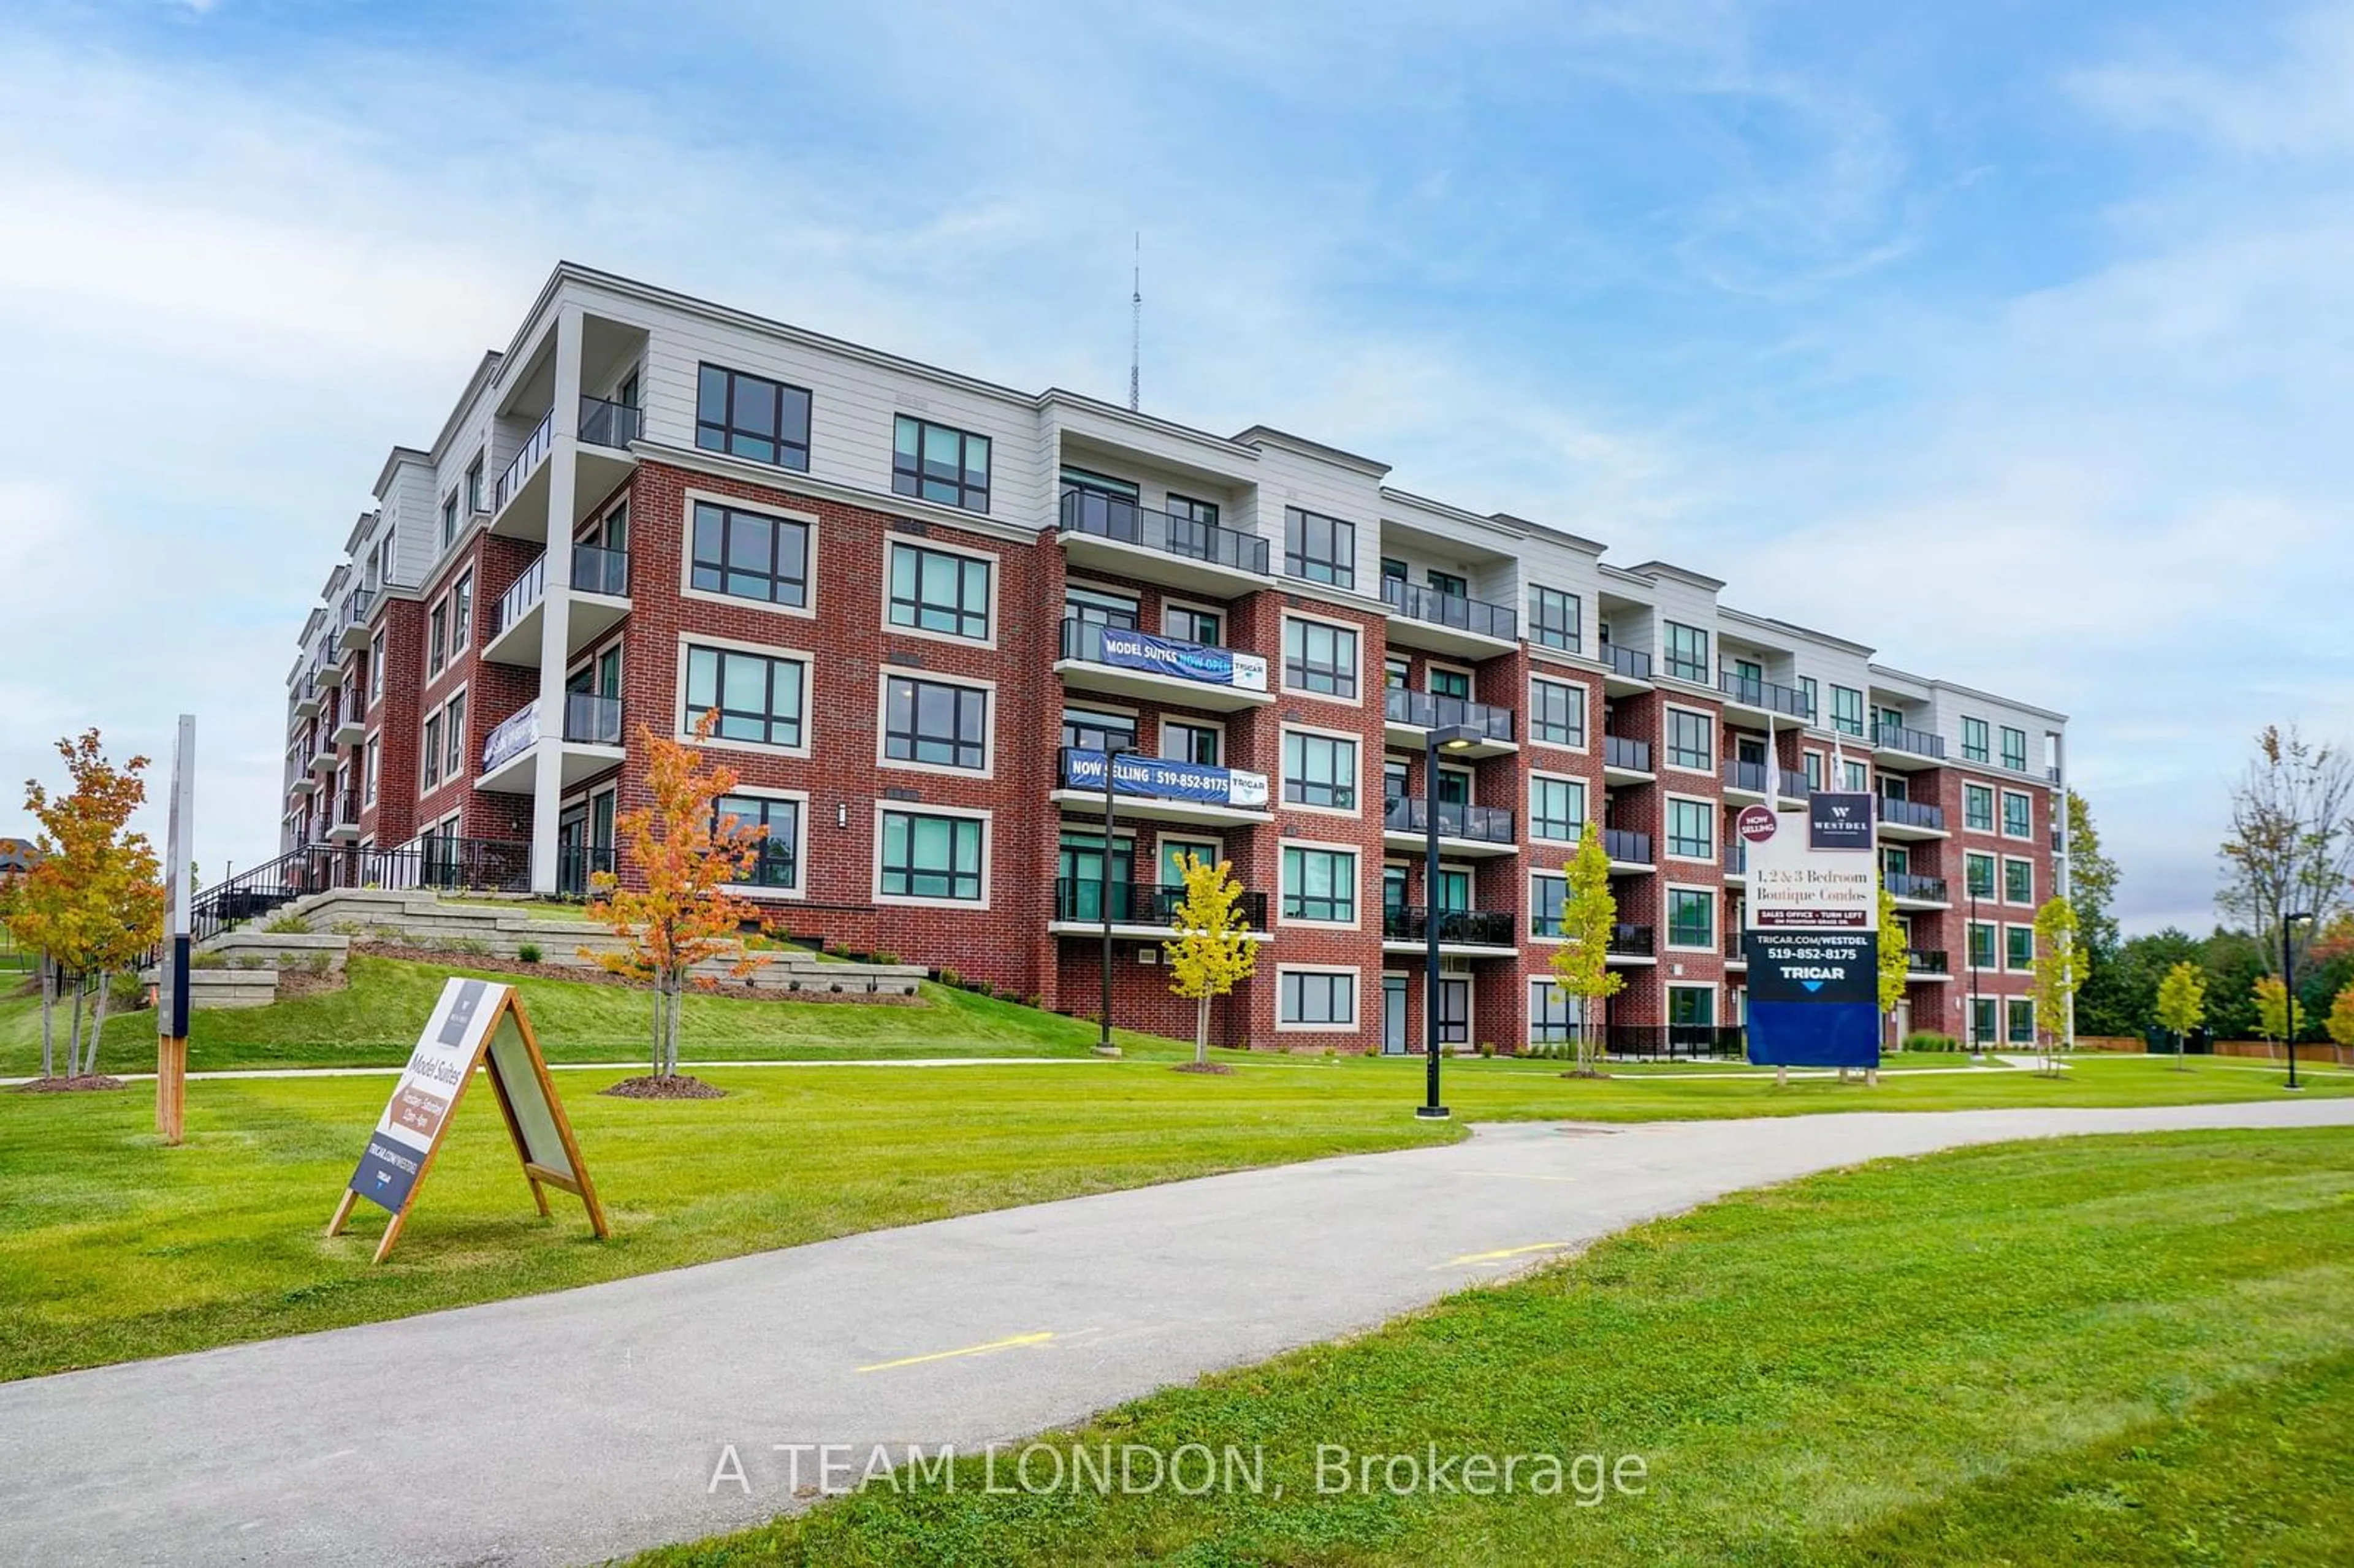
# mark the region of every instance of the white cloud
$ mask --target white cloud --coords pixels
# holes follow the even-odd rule
[[[2088,101],[2129,126],[2186,132],[2239,153],[2295,157],[2338,155],[2354,150],[2354,6],[2334,3],[2302,11],[2279,31],[2276,55],[2257,69],[2236,71],[2174,56],[2086,69],[2070,78],[2070,85]],[[2233,17],[2232,30],[2239,33],[2243,18]]]

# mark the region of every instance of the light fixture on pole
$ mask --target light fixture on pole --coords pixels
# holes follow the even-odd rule
[[[2284,998],[2283,1023],[2288,1066],[2287,1089],[2301,1090],[2303,1086],[2298,1082],[2296,1053],[2296,998],[2294,962],[2293,927],[2299,922],[2310,923],[2314,917],[2310,912],[2285,912],[2281,916]]]
[[[1115,770],[1118,758],[1131,749],[1108,739],[1105,746],[1104,814],[1103,842],[1100,849],[1098,886],[1101,924],[1099,1038],[1093,1050],[1097,1055],[1118,1056],[1120,1053],[1111,1037],[1113,983],[1113,886],[1111,876],[1115,843],[1116,814]]]
[[[1445,1119],[1450,1113],[1440,1098],[1439,987],[1440,983],[1440,912],[1438,906],[1440,816],[1438,794],[1440,754],[1465,752],[1484,738],[1482,732],[1467,725],[1434,726],[1426,733],[1424,911],[1426,938],[1424,1002],[1426,1073],[1426,1102],[1415,1112],[1418,1118]]]
[[[1978,927],[1978,896],[1974,881],[1969,877],[1967,858],[1965,862],[1965,877],[1967,893],[1969,916],[1965,934],[1965,942],[1969,969],[1969,994],[1967,1003],[1972,1060],[1982,1062],[1984,1057],[1983,1044],[1978,1023],[1978,968],[1976,953],[1975,931]]]

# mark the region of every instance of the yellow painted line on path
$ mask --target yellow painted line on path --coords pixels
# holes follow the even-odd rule
[[[1461,1255],[1432,1267],[1438,1268],[1472,1264],[1500,1261],[1533,1254],[1572,1248],[1575,1244],[1564,1242],[1548,1242]]]
[[[1052,1331],[1038,1331],[1011,1337],[973,1346],[917,1355],[859,1367],[854,1370],[862,1374],[958,1358],[985,1354],[1003,1350],[1044,1343],[1056,1337]]]

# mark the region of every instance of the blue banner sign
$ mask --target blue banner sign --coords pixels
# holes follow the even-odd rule
[[[1265,809],[1268,801],[1267,779],[1262,774],[1122,753],[1112,771],[1114,793],[1252,810]],[[1105,785],[1106,753],[1098,749],[1070,747],[1065,751],[1064,786],[1071,789],[1101,792]]]
[[[1132,629],[1105,626],[1100,634],[1100,662],[1112,666],[1140,670],[1205,683],[1261,692],[1267,690],[1267,665],[1263,657],[1161,637]]]

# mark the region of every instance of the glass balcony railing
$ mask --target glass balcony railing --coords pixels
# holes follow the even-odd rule
[[[1650,956],[1656,948],[1654,928],[1649,926],[1621,923],[1614,926],[1607,946],[1608,952],[1624,956]]]
[[[579,400],[578,440],[584,444],[612,449],[625,449],[642,431],[643,417],[641,408],[583,395]]]
[[[1147,634],[1133,626],[1116,626],[1069,617],[1061,623],[1059,658],[1148,674],[1169,676],[1209,685],[1259,692],[1267,690],[1267,669],[1265,658],[1227,649]]]
[[[1943,950],[1908,948],[1906,952],[1906,966],[1908,973],[1943,975],[1949,973],[1947,953]]]
[[[1726,789],[1762,794],[1766,792],[1768,773],[1767,766],[1761,762],[1734,759],[1724,762],[1721,768],[1722,782]]]
[[[1511,608],[1414,585],[1397,577],[1384,577],[1381,584],[1381,599],[1394,611],[1407,619],[1506,641],[1517,640],[1517,614]]]
[[[1513,738],[1513,716],[1510,709],[1454,697],[1391,687],[1384,692],[1384,716],[1389,722],[1421,729],[1462,726],[1470,728],[1495,741],[1509,742]]]
[[[630,557],[626,551],[577,544],[573,548],[570,586],[575,591],[587,592],[619,598],[628,598]]]
[[[565,695],[564,740],[569,743],[618,747],[622,743],[621,699],[587,692],[567,692]]]
[[[1651,750],[1648,742],[1606,734],[1602,741],[1605,766],[1630,771],[1651,772]]]
[[[1440,836],[1485,842],[1510,843],[1513,842],[1513,814],[1506,809],[1440,801],[1437,808],[1437,824]],[[1425,800],[1418,797],[1391,797],[1384,801],[1384,831],[1392,832],[1423,834],[1428,832],[1429,816]]]
[[[1606,828],[1602,832],[1607,858],[1614,863],[1649,864],[1653,863],[1652,841],[1649,833],[1628,830]]]
[[[1603,661],[1617,674],[1632,680],[1648,681],[1652,678],[1652,659],[1649,652],[1604,641],[1599,650]]]
[[[1156,550],[1176,557],[1212,564],[1263,576],[1269,572],[1269,550],[1267,539],[1193,519],[1148,508],[1135,502],[1094,492],[1072,490],[1062,494],[1058,527],[1061,532],[1075,533]]]
[[[1882,723],[1875,726],[1874,744],[1877,748],[1896,750],[1923,757],[1942,759],[1946,755],[1946,744],[1943,737],[1933,733],[1900,725]]]
[[[1813,705],[1799,689],[1727,671],[1719,673],[1719,690],[1732,701],[1754,708],[1762,708],[1803,720],[1810,720],[1814,717]]]
[[[493,503],[494,510],[503,510],[547,456],[552,447],[552,409],[536,426],[496,481]]]
[[[1878,805],[1879,818],[1882,822],[1926,830],[1944,831],[1946,819],[1942,808],[1930,803],[1881,797]]]
[[[1883,885],[1892,895],[1899,898],[1942,903],[1947,901],[1947,884],[1943,877],[1906,873],[1887,872],[1883,875]]]
[[[1172,927],[1187,892],[1182,885],[1113,883],[1109,885],[1110,916],[1115,924]],[[1055,919],[1058,922],[1100,922],[1104,917],[1105,885],[1099,878],[1081,876],[1056,879]],[[1244,890],[1235,905],[1245,924],[1253,930],[1266,929],[1267,895],[1261,890]]]
[[[1440,943],[1510,948],[1516,947],[1515,917],[1509,912],[1442,909],[1437,914]],[[1427,942],[1429,933],[1430,909],[1422,906],[1384,905],[1383,914],[1383,935],[1385,940]]]

